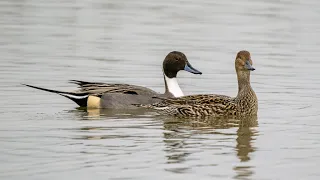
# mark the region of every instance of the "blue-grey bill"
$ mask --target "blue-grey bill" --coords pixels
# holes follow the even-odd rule
[[[187,62],[187,64],[185,66],[184,70],[194,74],[201,74],[203,73],[197,70],[198,69],[193,68],[189,62]]]
[[[249,60],[247,60],[245,66],[246,69],[252,71],[254,71],[256,69],[250,64]]]

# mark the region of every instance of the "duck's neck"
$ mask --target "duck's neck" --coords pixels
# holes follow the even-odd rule
[[[236,98],[234,99],[238,106],[240,112],[245,114],[248,115],[252,115],[257,114],[258,108],[258,101],[255,93],[252,88],[250,84],[250,72],[237,72],[238,78],[238,94]]]
[[[167,77],[164,73],[164,77],[166,90],[165,94],[171,94],[175,97],[179,97],[184,96],[184,95],[177,81],[177,78],[176,77],[172,78]]]
[[[255,94],[252,88],[251,89],[250,80],[250,72],[237,72],[238,84],[238,94],[236,98],[239,99],[247,99],[247,97],[255,96]]]

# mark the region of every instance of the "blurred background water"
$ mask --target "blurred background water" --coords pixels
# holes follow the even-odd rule
[[[253,179],[257,180],[292,179],[319,179],[320,147],[319,63],[320,2],[315,0],[298,1],[260,0],[219,1],[203,0],[154,1],[150,0],[66,0],[62,1],[48,0],[1,0],[0,5],[0,96],[1,100],[0,113],[1,118],[0,135],[0,179],[197,179]],[[165,91],[161,68],[162,61],[168,52],[175,50],[184,52],[193,66],[202,71],[204,75],[198,76],[183,72],[179,72],[179,82],[185,94],[214,93],[236,96],[237,86],[234,68],[234,59],[237,52],[244,49],[250,51],[256,70],[251,74],[252,85],[259,99],[259,112],[257,122],[247,125],[213,124],[209,122],[179,120],[145,114],[111,114],[107,112],[90,112],[78,110],[73,102],[60,96],[21,86],[21,82],[61,90],[74,90],[75,86],[66,82],[70,79],[136,84],[146,86],[160,92]]]

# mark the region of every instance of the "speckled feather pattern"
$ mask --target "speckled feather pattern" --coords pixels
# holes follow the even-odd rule
[[[145,106],[145,107],[154,109],[161,114],[167,115],[182,116],[212,116],[216,117],[237,116],[247,116],[256,114],[257,110],[257,102],[253,96],[249,96],[245,99],[238,100],[237,98],[232,98],[228,96],[221,95],[217,95],[211,94],[213,95],[196,95],[186,96],[179,98],[171,98],[163,99],[163,101],[159,103],[154,104]]]

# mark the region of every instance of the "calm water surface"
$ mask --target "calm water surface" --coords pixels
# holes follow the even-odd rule
[[[319,179],[320,147],[320,71],[319,51],[320,39],[320,2],[316,0],[296,1],[257,0],[223,1],[199,0],[162,1],[140,0],[92,0],[66,0],[62,1],[48,0],[1,0],[0,5],[0,80],[1,115],[0,138],[0,179],[7,179],[152,179],[245,179],[264,180],[287,179]],[[128,113],[77,110],[74,103],[60,96],[24,87],[19,83],[25,83],[62,90],[74,90],[75,86],[66,82],[70,79],[137,84],[149,87],[160,92],[164,91],[161,64],[166,54],[174,49],[185,52],[192,65],[204,73],[200,77],[184,72],[179,73],[179,82],[185,94],[214,93],[236,96],[237,86],[234,68],[234,59],[237,52],[243,49],[250,50],[256,70],[252,74],[252,85],[259,99],[259,112],[257,120],[249,124],[238,122],[217,122],[173,119],[142,112]]]

